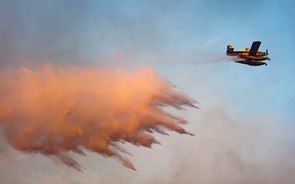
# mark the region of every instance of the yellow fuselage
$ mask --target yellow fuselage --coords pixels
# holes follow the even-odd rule
[[[230,56],[236,56],[243,55],[245,56],[249,54],[250,50],[246,48],[244,49],[239,51],[235,51],[227,52],[227,55]],[[258,51],[256,54],[256,56],[266,56],[266,52]]]

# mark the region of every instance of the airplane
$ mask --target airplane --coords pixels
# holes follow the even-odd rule
[[[254,41],[251,46],[250,51],[248,48],[244,48],[243,50],[238,51],[234,51],[234,49],[231,44],[227,46],[227,50],[226,55],[229,56],[237,56],[237,58],[240,58],[244,60],[238,60],[234,62],[238,63],[245,64],[252,66],[255,66],[266,65],[268,64],[262,61],[269,60],[271,59],[267,57],[268,55],[268,50],[265,51],[267,52],[258,51],[259,47],[260,47],[261,41]]]

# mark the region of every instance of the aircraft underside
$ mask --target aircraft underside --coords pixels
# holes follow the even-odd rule
[[[245,64],[252,66],[253,66],[267,65],[267,63],[260,61],[246,60],[239,60],[234,62],[238,63]]]

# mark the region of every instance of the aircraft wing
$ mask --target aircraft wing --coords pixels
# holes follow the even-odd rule
[[[255,56],[260,46],[261,42],[259,41],[255,41],[254,43],[253,41],[249,54],[251,56]]]

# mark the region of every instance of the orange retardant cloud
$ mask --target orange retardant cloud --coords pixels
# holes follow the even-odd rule
[[[55,157],[67,165],[81,171],[81,166],[71,157],[70,153],[85,155],[85,150],[92,151],[107,157],[116,157],[128,168],[135,169],[132,163],[120,153],[129,153],[117,144],[121,142],[128,142],[135,145],[149,147],[153,144],[158,142],[152,134],[154,132],[165,134],[166,130],[174,131],[184,134],[190,134],[180,126],[186,122],[183,118],[174,116],[165,111],[163,107],[174,107],[178,109],[187,106],[194,107],[194,101],[182,93],[176,91],[171,83],[157,76],[154,70],[147,68],[129,70],[125,69],[95,68],[85,68],[77,70],[68,70],[60,67],[46,66],[33,70],[26,68],[2,72],[0,76],[0,125],[9,144],[15,149],[29,153],[37,153]]]

